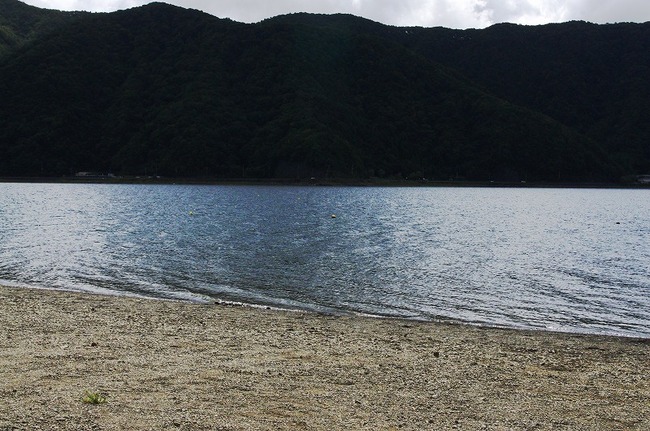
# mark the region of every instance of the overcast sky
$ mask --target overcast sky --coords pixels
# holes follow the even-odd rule
[[[403,26],[440,26],[452,28],[483,28],[495,23],[506,22],[525,24],[540,24],[573,20],[583,20],[598,23],[627,22],[650,22],[650,0],[168,0],[165,2],[187,8],[199,9],[216,16],[242,22],[257,22],[268,17],[295,12],[328,13],[349,13],[387,24]],[[26,3],[39,7],[64,10],[111,11],[138,6],[152,2],[147,0],[22,0]]]

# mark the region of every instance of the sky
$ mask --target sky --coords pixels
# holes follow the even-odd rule
[[[582,20],[596,23],[637,22],[650,21],[650,0],[164,0],[168,3],[187,8],[198,9],[219,17],[247,23],[255,22],[278,15],[296,12],[323,13],[349,13],[389,25],[434,27],[439,26],[458,29],[475,28],[484,28],[493,24],[505,22],[533,25],[574,20]],[[138,6],[152,2],[150,0],[21,0],[31,5],[50,9],[106,12]]]

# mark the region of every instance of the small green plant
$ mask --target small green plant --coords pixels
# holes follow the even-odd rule
[[[106,398],[103,394],[87,391],[86,391],[82,399],[83,402],[89,404],[102,404],[107,402]]]

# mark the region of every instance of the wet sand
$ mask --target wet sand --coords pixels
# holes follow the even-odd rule
[[[338,317],[221,305],[206,305],[49,291],[0,287],[0,430],[405,430],[650,430],[650,340],[478,328],[471,326],[356,317]],[[107,402],[95,406],[80,401],[86,391],[104,394]]]

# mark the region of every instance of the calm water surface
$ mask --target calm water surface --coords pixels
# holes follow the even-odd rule
[[[203,301],[218,299],[334,313],[356,313],[430,320],[458,320],[478,324],[650,337],[650,190],[427,188],[381,188],[38,184],[0,184],[0,284],[30,286]]]

